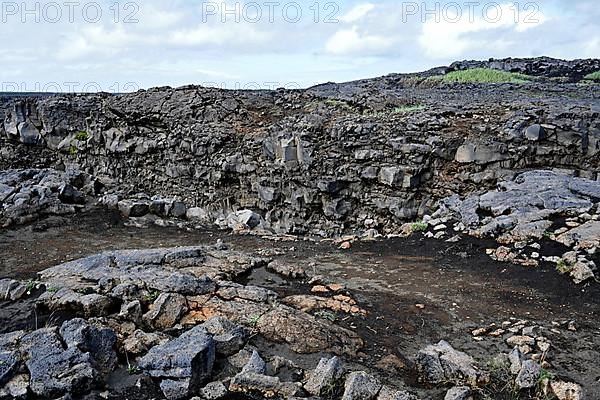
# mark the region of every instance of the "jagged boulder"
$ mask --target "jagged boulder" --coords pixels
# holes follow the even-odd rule
[[[450,344],[445,341],[441,341],[437,344],[428,346],[418,352],[415,362],[419,373],[422,379],[426,382],[432,383],[453,382],[464,382],[472,385],[476,385],[486,380],[485,375],[480,372],[474,359],[465,353],[455,350]]]
[[[113,371],[117,364],[117,355],[115,351],[117,339],[117,336],[112,329],[102,326],[93,325],[82,319],[74,319],[63,323],[60,329],[60,333],[66,346],[76,348],[83,353],[89,353],[94,362],[94,366],[102,375],[106,377]]]
[[[179,398],[196,393],[210,377],[215,359],[215,343],[211,335],[201,325],[184,333],[179,337],[164,344],[152,347],[146,355],[139,359],[138,364],[139,368],[152,377],[162,379],[161,387],[163,393],[171,399]]]
[[[76,347],[63,348],[63,344],[55,329],[46,328],[35,331],[21,338],[21,349],[27,356],[26,366],[30,374],[30,388],[33,393],[44,398],[53,398],[68,394],[84,394],[94,387],[99,381],[99,373],[94,367],[94,361],[90,353],[83,353]]]
[[[344,372],[342,361],[337,356],[329,359],[322,358],[315,370],[313,370],[309,376],[308,380],[304,387],[308,393],[316,396],[320,396],[324,393],[330,391],[337,383],[341,378]]]
[[[374,377],[364,372],[360,371],[358,372],[353,372],[348,375],[346,379],[344,392],[341,400],[375,400],[383,385]]]

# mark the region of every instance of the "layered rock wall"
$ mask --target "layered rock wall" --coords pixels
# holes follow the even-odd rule
[[[4,121],[0,134],[0,168],[77,168],[98,178],[109,188],[125,196],[145,191],[148,195],[177,196],[191,207],[203,207],[212,219],[240,209],[251,209],[261,214],[272,229],[282,232],[302,233],[308,230],[327,234],[374,228],[382,233],[396,230],[403,221],[418,219],[433,208],[438,200],[456,193],[463,195],[496,185],[497,180],[526,169],[560,168],[587,179],[598,179],[600,144],[600,103],[597,86],[548,83],[445,86],[430,87],[424,77],[391,75],[383,78],[344,84],[328,84],[301,91],[227,91],[197,87],[161,88],[121,95],[60,95],[49,97],[2,98],[0,116]]]

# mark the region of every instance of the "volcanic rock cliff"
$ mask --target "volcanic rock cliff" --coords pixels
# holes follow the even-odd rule
[[[98,185],[119,193],[176,196],[190,207],[200,207],[213,219],[241,209],[251,209],[263,217],[268,227],[278,232],[336,234],[351,230],[376,228],[383,232],[393,232],[403,221],[414,220],[431,211],[438,200],[459,192],[462,196],[482,188],[494,188],[498,180],[520,171],[536,168],[556,168],[570,170],[574,175],[595,180],[600,166],[600,92],[595,84],[569,83],[600,67],[598,60],[564,61],[548,59],[484,61],[464,62],[421,74],[398,75],[341,84],[324,84],[304,90],[230,91],[192,86],[177,88],[159,88],[119,95],[99,94],[1,98],[0,113],[2,120],[0,169],[19,168],[53,168],[61,170],[76,168],[98,178]],[[529,73],[540,77],[526,84],[473,84],[449,85],[430,80],[429,76],[470,67],[485,67]]]

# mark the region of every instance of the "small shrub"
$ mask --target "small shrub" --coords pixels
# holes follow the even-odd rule
[[[491,69],[483,68],[475,68],[466,70],[450,72],[444,75],[428,78],[429,80],[436,81],[443,83],[525,83],[533,79],[526,75]]]
[[[427,230],[429,225],[426,223],[422,221],[418,221],[412,224],[411,225],[411,231],[414,232],[423,232]]]
[[[248,317],[247,321],[246,321],[247,323],[250,327],[255,328],[257,325],[261,317],[260,315],[256,315]]]
[[[157,300],[157,299],[160,295],[160,292],[156,290],[149,290],[147,294],[144,297],[145,300],[152,303]]]
[[[569,273],[572,271],[573,267],[571,264],[567,263],[564,259],[561,259],[557,262],[556,269],[559,273],[564,275]]]
[[[71,156],[75,156],[78,152],[77,148],[76,147],[72,145],[73,146],[70,146],[68,151]]]
[[[585,81],[586,80],[597,82],[600,82],[600,71],[597,71],[589,74],[584,77]]]
[[[27,295],[31,295],[32,292],[38,288],[39,284],[39,282],[34,280],[31,280],[26,283],[26,291]]]
[[[515,384],[513,375],[511,374],[509,365],[502,361],[497,359],[492,359],[487,364],[487,368],[490,374],[488,383],[482,387],[477,389],[482,399],[489,400],[506,399],[515,400],[520,398],[519,393],[519,389]]]
[[[128,365],[127,370],[128,374],[131,375],[136,375],[140,373],[141,372],[139,368],[137,366],[133,365]]]
[[[75,135],[74,139],[81,142],[87,141],[89,137],[88,133],[85,131],[80,131]]]
[[[544,381],[548,381],[549,382],[553,380],[554,379],[554,375],[549,371],[545,369],[542,368],[540,373],[540,377],[539,377],[538,381],[541,385]]]
[[[315,314],[316,317],[328,320],[332,322],[334,322],[337,320],[337,316],[333,312],[324,310],[322,310],[315,312]]]

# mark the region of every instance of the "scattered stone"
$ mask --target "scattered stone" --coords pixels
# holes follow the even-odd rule
[[[537,124],[528,127],[525,132],[525,136],[528,140],[533,141],[540,141],[546,138],[546,133],[544,129],[541,125]]]
[[[585,282],[591,279],[595,279],[595,275],[593,271],[590,267],[588,263],[583,263],[585,262],[577,261],[573,266],[570,272],[570,275],[576,284],[580,284]]]
[[[320,396],[322,395],[328,390],[336,385],[342,376],[344,371],[341,360],[337,357],[329,359],[322,358],[314,371],[310,374],[307,383],[303,386],[310,395]]]
[[[476,385],[481,381],[487,379],[478,370],[472,357],[462,352],[457,351],[448,343],[441,340],[438,344],[428,346],[418,352],[416,359],[416,364],[418,372],[425,381],[431,383],[440,383],[449,381],[458,382],[464,382],[472,385]]]
[[[350,373],[346,379],[344,393],[341,400],[374,400],[382,387],[381,383],[374,377],[364,372],[360,371]]]
[[[98,326],[92,325],[82,319],[74,319],[63,323],[60,329],[60,333],[65,344],[69,347],[74,347],[83,353],[89,353],[93,359],[95,367],[105,378],[113,371],[117,364],[117,355],[115,351],[117,336],[112,329],[102,326]]]
[[[20,359],[18,353],[15,351],[0,351],[0,387],[2,386],[11,379],[16,371],[17,371]]]
[[[151,306],[149,311],[143,317],[146,322],[155,328],[163,330],[173,327],[188,310],[186,298],[180,294],[174,293],[161,293]]]
[[[558,400],[584,400],[584,395],[583,390],[581,386],[575,383],[556,380],[552,380],[550,383],[550,387],[552,391]]]
[[[215,381],[217,382],[212,382],[206,385],[204,388],[200,389],[200,394],[203,399],[208,400],[218,400],[226,397],[228,393],[227,389],[223,383],[219,381]]]
[[[264,360],[260,357],[259,353],[255,350],[246,364],[243,368],[241,372],[242,374],[246,373],[265,374],[266,372],[267,366]]]
[[[522,363],[522,367],[516,378],[515,382],[518,387],[522,389],[528,389],[532,388],[536,386],[541,373],[541,368],[539,364],[531,360],[527,360]]]
[[[127,354],[140,355],[145,353],[155,346],[164,344],[169,341],[169,336],[159,333],[147,333],[141,330],[135,330],[123,343],[123,349]]]
[[[21,374],[15,376],[4,385],[0,390],[0,399],[26,399],[28,394],[28,389],[30,385],[29,376],[25,374]]]
[[[272,271],[283,276],[294,279],[303,279],[307,277],[306,271],[303,268],[296,264],[287,263],[277,260],[271,262],[267,265],[267,269]]]
[[[527,336],[521,336],[517,335],[515,336],[509,337],[506,341],[507,344],[512,347],[517,346],[534,346],[535,344],[535,340],[533,337]]]
[[[508,359],[510,363],[510,370],[513,375],[516,375],[521,371],[522,365],[524,358],[520,351],[518,347],[515,347],[508,355]]]
[[[7,301],[15,301],[20,299],[24,297],[27,293],[27,285],[19,281],[10,279],[2,279],[0,282],[0,301],[4,300]]]
[[[409,392],[396,390],[384,385],[381,389],[377,397],[377,400],[420,400],[417,396],[410,394]]]
[[[118,208],[122,215],[127,218],[142,217],[146,215],[150,212],[150,203],[146,201],[127,200],[123,200],[118,202]]]
[[[461,387],[456,387],[449,389],[444,398],[444,400],[472,400],[471,391],[472,390],[468,387],[464,386],[459,386]]]
[[[248,337],[247,331],[242,327],[233,323],[225,318],[221,317],[213,317],[201,325],[213,336],[213,338],[217,354],[225,356],[229,356],[238,352],[245,344]]]

